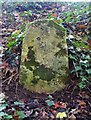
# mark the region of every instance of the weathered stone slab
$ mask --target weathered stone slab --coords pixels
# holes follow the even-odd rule
[[[42,93],[42,92],[51,93],[61,89],[64,88],[65,84],[67,83],[68,75],[68,59],[67,48],[67,44],[65,38],[65,30],[62,26],[57,24],[57,23],[52,20],[48,21],[49,20],[40,20],[38,21],[34,21],[33,23],[29,23],[26,28],[25,35],[22,48],[21,62],[20,71],[20,83],[27,89],[31,91]]]

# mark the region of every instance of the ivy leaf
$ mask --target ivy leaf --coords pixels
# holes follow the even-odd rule
[[[16,101],[16,102],[13,103],[16,105],[23,105],[24,103]]]
[[[74,73],[83,69],[79,66],[76,66],[74,70],[71,71],[71,73]]]
[[[13,118],[12,115],[10,115],[6,114],[5,116],[4,114],[4,119],[9,120]]]
[[[90,57],[88,54],[86,57],[85,55],[85,59],[88,59],[89,61]]]
[[[76,58],[70,54],[69,57],[71,59],[76,60]]]
[[[91,69],[87,69],[89,70],[86,70],[88,74],[91,74]]]
[[[20,119],[22,119],[26,117],[27,117],[24,113],[23,111],[17,111],[17,113]]]
[[[71,71],[71,73],[75,73],[77,71],[75,69]]]
[[[5,103],[5,100],[1,100],[3,101],[0,101],[0,105],[2,103]]]
[[[0,111],[4,110],[5,109],[6,109],[7,104],[3,104],[1,105],[0,106]]]
[[[80,82],[78,85],[80,88],[81,89],[85,88],[86,86],[87,85],[83,82]]]
[[[75,70],[76,68],[76,71],[82,70],[83,69],[79,66],[76,66]]]
[[[86,81],[87,79],[83,76],[81,76],[82,81]]]
[[[0,117],[2,117],[6,115],[8,115],[4,112],[0,112]]]
[[[87,63],[80,62],[81,67],[82,66],[85,66],[85,68],[90,67],[90,65],[91,64]]]
[[[44,101],[46,102],[49,107],[53,106],[54,104],[55,106],[54,101],[50,100],[49,100]]]

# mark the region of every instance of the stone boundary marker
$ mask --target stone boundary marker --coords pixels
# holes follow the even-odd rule
[[[68,78],[68,56],[66,39],[65,28],[61,25],[59,25],[56,21],[52,20],[42,19],[44,20],[38,20],[28,24],[27,25],[23,42],[22,49],[21,62],[20,79],[20,83],[26,88],[31,91],[42,93],[42,92],[47,93],[55,92],[56,91],[62,89],[66,85]]]

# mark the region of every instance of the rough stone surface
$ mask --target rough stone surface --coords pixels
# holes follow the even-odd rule
[[[63,88],[67,82],[68,78],[68,61],[67,46],[65,38],[65,30],[62,26],[57,24],[57,23],[52,20],[48,21],[49,20],[40,20],[38,21],[34,21],[33,23],[29,23],[26,28],[25,35],[23,43],[22,50],[20,72],[20,83],[27,89],[34,92],[43,93],[52,93]]]

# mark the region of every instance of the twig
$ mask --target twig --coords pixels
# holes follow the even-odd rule
[[[87,87],[87,88],[91,94],[91,90]]]
[[[75,69],[76,70],[76,69],[74,61],[73,60],[73,64]],[[78,78],[78,72],[76,71],[76,75]]]
[[[6,82],[6,81],[10,79],[11,75],[9,78],[5,79],[2,83],[2,84]]]
[[[91,107],[91,103],[88,101],[87,101],[90,107]]]
[[[16,85],[15,92],[18,99],[18,82],[16,82]]]
[[[2,84],[9,80],[9,78],[11,82],[11,78],[18,74],[19,73],[15,73],[15,74],[6,79],[2,82]],[[9,83],[9,82],[8,81],[8,83]]]
[[[10,83],[14,76],[15,76],[19,73],[16,73],[11,76],[9,81],[8,82],[9,85]]]

